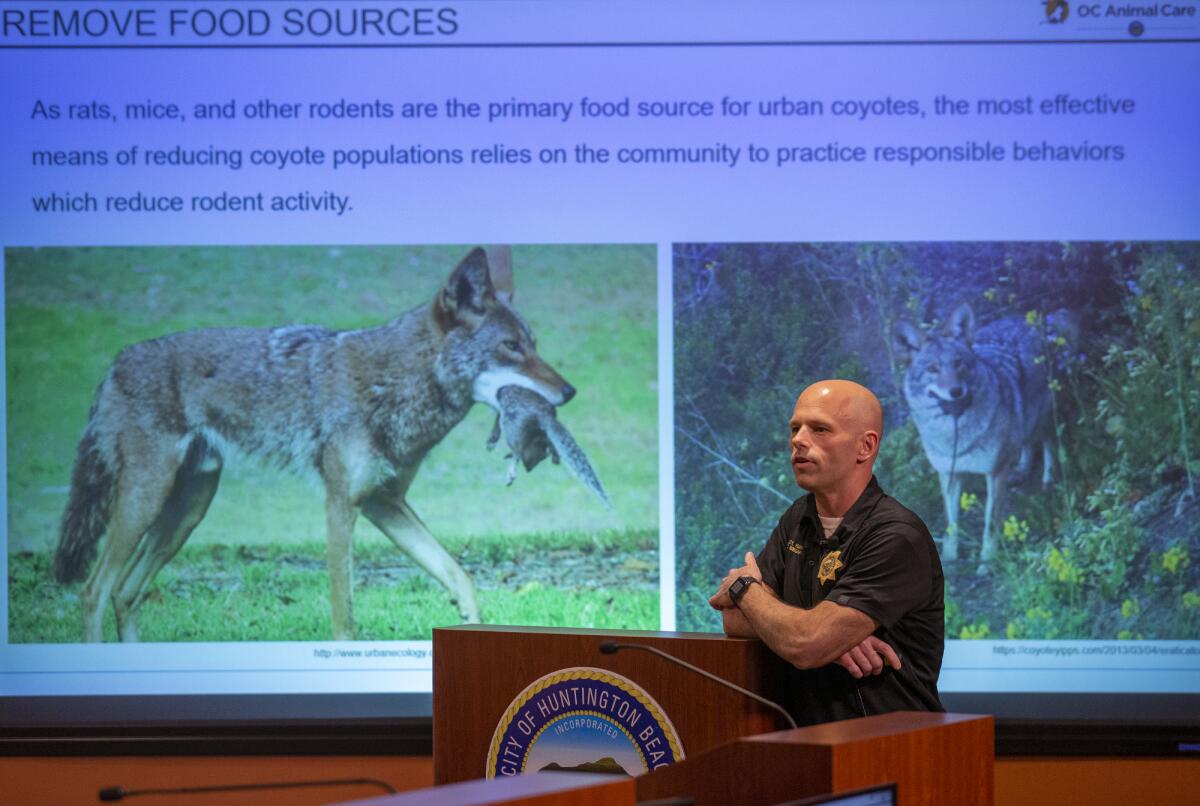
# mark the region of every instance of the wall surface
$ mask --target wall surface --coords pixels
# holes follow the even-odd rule
[[[1200,790],[1200,760],[1104,758],[1004,758],[997,761],[995,770],[996,806],[1086,806],[1110,804],[1129,806],[1197,803]]]
[[[0,757],[0,802],[17,806],[62,806],[97,802],[96,793],[103,787],[121,785],[127,789],[330,778],[380,778],[402,791],[432,785],[432,760],[427,757],[200,757],[20,758]],[[1013,758],[996,761],[996,806],[1087,806],[1189,803],[1200,790],[1200,760],[1122,759]],[[131,802],[148,805],[178,803],[188,806],[263,806],[280,802],[295,806],[315,806],[373,797],[379,790],[363,787],[338,788],[167,797],[142,797]]]

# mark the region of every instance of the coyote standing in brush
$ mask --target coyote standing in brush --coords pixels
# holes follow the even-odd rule
[[[942,332],[927,336],[907,321],[897,323],[894,336],[898,349],[913,358],[904,380],[905,397],[929,459],[940,478],[947,523],[941,556],[948,561],[958,559],[958,522],[964,474],[983,474],[987,482],[980,564],[981,573],[996,552],[995,531],[1002,515],[1008,478],[1014,468],[1024,473],[1031,467],[1034,448],[1040,445],[1043,458],[1043,486],[1050,486],[1057,466],[1051,419],[1050,365],[1045,334],[1020,318],[1005,318],[976,329],[975,315],[969,305],[963,304],[952,313]],[[1074,323],[1063,311],[1050,316],[1051,327],[1073,337]]]
[[[567,402],[576,391],[537,354],[531,329],[511,305],[511,257],[504,247],[488,253],[477,247],[458,264],[434,299],[377,328],[338,332],[308,325],[261,329],[223,328],[176,333],[127,347],[119,354],[99,387],[78,449],[54,564],[54,577],[65,583],[85,577],[103,533],[108,540],[81,593],[84,641],[101,641],[103,612],[111,599],[121,641],[138,641],[136,613],[154,576],[178,551],[204,515],[217,489],[224,455],[231,446],[285,466],[315,468],[325,486],[328,561],[334,638],[352,639],[352,531],[360,512],[448,590],[464,621],[479,621],[480,613],[473,582],[410,508],[405,496],[425,455],[480,401],[499,411],[497,392],[503,386],[531,389],[555,406]]]

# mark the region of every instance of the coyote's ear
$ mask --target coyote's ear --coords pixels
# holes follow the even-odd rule
[[[457,265],[437,298],[438,317],[445,329],[468,322],[482,315],[489,301],[494,300],[495,294],[489,274],[487,255],[482,248],[476,247]]]
[[[945,327],[947,335],[965,342],[970,343],[973,339],[975,324],[974,315],[969,303],[963,303],[952,313]]]
[[[893,342],[898,352],[904,360],[911,360],[912,356],[923,347],[925,339],[924,334],[917,328],[907,321],[897,321],[893,327]]]
[[[497,297],[507,303],[512,303],[514,288],[512,266],[512,250],[510,245],[495,245],[486,247],[486,252],[490,275],[493,287]]]

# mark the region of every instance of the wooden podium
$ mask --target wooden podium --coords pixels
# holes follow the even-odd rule
[[[748,737],[687,757],[684,761],[637,778],[638,801],[681,795],[693,796],[696,804],[775,804],[802,797],[847,791],[892,782],[897,785],[897,800],[904,806],[919,804],[992,804],[994,799],[993,766],[993,718],[980,716],[921,712],[900,712]]]
[[[537,679],[573,667],[599,668],[631,680],[657,702],[678,733],[686,758],[635,778],[637,802],[675,797],[692,797],[697,804],[737,803],[752,806],[894,782],[902,804],[991,804],[993,800],[993,722],[991,717],[904,712],[788,730],[774,710],[645,651],[623,650],[613,656],[600,653],[600,643],[610,640],[651,645],[774,701],[781,701],[787,678],[784,663],[757,640],[733,639],[718,634],[504,627],[489,625],[465,625],[433,630],[433,741],[435,785],[454,784],[484,777],[494,732],[513,700]]]

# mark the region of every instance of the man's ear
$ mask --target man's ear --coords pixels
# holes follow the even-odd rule
[[[879,434],[873,430],[869,430],[864,432],[860,438],[859,449],[857,459],[859,463],[870,461],[874,459],[877,455],[880,443]]]
[[[495,301],[495,292],[490,278],[487,256],[483,248],[475,247],[456,267],[435,300],[435,314],[444,331],[457,325],[474,323],[483,315],[489,303]]]

